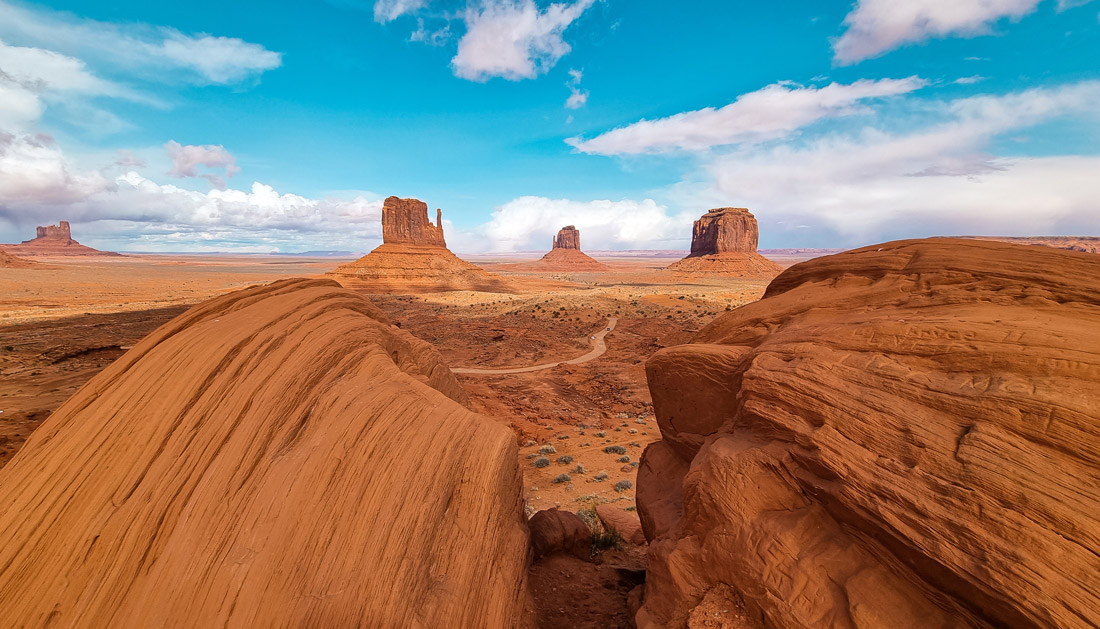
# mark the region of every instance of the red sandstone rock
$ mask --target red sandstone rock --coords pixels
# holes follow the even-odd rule
[[[746,208],[714,208],[694,222],[691,250],[689,256],[668,266],[670,270],[695,274],[729,275],[751,277],[771,277],[781,272],[781,267],[757,253],[758,225],[754,216]]]
[[[104,252],[82,245],[71,237],[70,224],[66,221],[60,221],[59,225],[41,226],[36,227],[36,238],[28,240],[16,245],[0,245],[0,249],[12,254],[23,256],[118,256],[119,254],[111,252]]]
[[[678,627],[696,617],[710,596],[743,603],[747,619],[767,627],[945,627],[949,626],[1090,627],[1100,623],[1100,258],[1087,253],[977,241],[933,239],[888,243],[805,262],[790,268],[771,283],[764,299],[721,316],[702,330],[692,344],[660,351],[646,365],[662,440],[647,447],[639,469],[637,503],[650,548],[644,605],[636,617],[639,627]]]
[[[232,293],[198,305],[157,330],[87,383],[41,425],[0,475],[0,627],[514,627],[519,621],[528,551],[515,437],[505,426],[467,410],[465,392],[432,346],[389,324],[373,304],[329,280],[287,280]]]
[[[582,519],[574,513],[552,508],[537,512],[529,521],[531,547],[536,561],[546,555],[562,552],[587,560],[591,553],[592,532]]]
[[[596,513],[605,528],[617,531],[625,542],[636,545],[644,545],[646,541],[637,512],[626,512],[623,508],[610,504],[601,504],[596,507]]]
[[[402,199],[392,195],[384,201],[382,213],[383,243],[396,244],[425,245],[446,247],[442,228],[441,209],[437,209],[436,223],[434,225],[428,220],[427,205],[423,202],[416,199]]]
[[[437,210],[437,224],[433,225],[428,221],[426,204],[415,199],[401,199],[389,196],[383,206],[383,244],[355,262],[340,266],[328,274],[346,286],[380,292],[407,292],[461,290],[474,290],[486,292],[508,292],[509,286],[502,278],[456,256],[446,248],[441,221],[441,210]]]
[[[579,230],[574,226],[570,225],[562,228],[555,237],[552,249],[567,249],[580,250],[580,243]]]

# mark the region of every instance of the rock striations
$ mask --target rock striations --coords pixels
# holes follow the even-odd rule
[[[437,210],[437,222],[433,225],[428,219],[427,204],[415,199],[402,199],[392,196],[385,200],[382,213],[383,244],[355,262],[337,268],[328,274],[349,288],[361,288],[377,292],[468,290],[495,292],[506,291],[508,287],[503,279],[457,257],[446,248],[441,221],[441,210]]]
[[[36,227],[36,237],[16,245],[0,245],[0,249],[4,250],[11,254],[22,256],[120,256],[116,253],[100,251],[81,244],[71,237],[70,224],[66,221],[60,221],[59,225],[41,226]]]
[[[329,280],[286,280],[225,295],[195,307],[154,332],[84,386],[40,426],[0,476],[0,626],[116,627],[253,626],[373,627],[516,626],[522,601],[528,546],[515,439],[508,429],[466,409],[464,392],[432,346],[385,322],[384,315],[363,298]]]
[[[646,370],[663,439],[647,447],[639,470],[637,504],[649,546],[649,571],[638,626],[680,626],[706,597],[747,611],[756,624],[771,627],[1088,627],[1100,625],[1100,260],[1092,254],[981,241],[934,239],[894,242],[817,259],[791,267],[771,283],[764,299],[720,317],[703,329],[692,344],[661,350],[648,361]]]
[[[714,208],[694,222],[690,255],[668,266],[670,270],[695,274],[725,275],[751,277],[773,277],[781,271],[780,266],[757,253],[758,235],[758,224],[753,214],[744,208]]]

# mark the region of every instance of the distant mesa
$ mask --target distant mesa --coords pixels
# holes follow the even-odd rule
[[[555,237],[552,249],[561,249],[580,250],[580,242],[579,231],[572,225],[561,228]]]
[[[437,209],[435,225],[428,220],[427,204],[416,199],[403,199],[392,196],[385,200],[382,212],[383,244],[356,261],[339,267],[329,274],[347,287],[360,288],[382,292],[467,290],[490,292],[506,292],[509,286],[502,278],[459,258],[447,249],[443,232],[441,210]]]
[[[291,279],[230,293],[194,307],[152,333],[94,378],[43,422],[0,476],[0,626],[121,627],[450,627],[519,627],[528,544],[515,436],[506,426],[468,410],[468,396],[433,346],[390,324],[383,313],[362,296],[325,279]]]
[[[0,245],[0,249],[19,256],[119,256],[119,253],[100,251],[81,244],[72,238],[69,221],[60,221],[58,225],[40,226],[36,227],[36,237],[18,244],[10,245]]]
[[[727,207],[710,210],[694,223],[691,251],[687,257],[670,265],[668,269],[687,273],[753,277],[774,277],[783,269],[757,252],[759,230],[755,217],[748,209]]]

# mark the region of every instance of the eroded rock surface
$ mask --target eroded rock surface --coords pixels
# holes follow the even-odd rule
[[[1100,264],[1093,254],[979,241],[933,239],[893,242],[809,261],[792,267],[772,282],[764,299],[717,318],[691,344],[659,351],[646,366],[663,440],[648,447],[639,470],[637,501],[649,548],[649,566],[639,627],[682,626],[713,596],[743,604],[748,620],[770,627],[1084,627],[1100,625]]]
[[[334,270],[328,274],[349,288],[361,288],[378,292],[473,290],[488,292],[507,292],[510,288],[502,278],[456,256],[446,248],[441,221],[441,210],[437,210],[437,219],[434,225],[428,220],[426,204],[415,199],[401,199],[391,196],[384,202],[382,218],[383,230],[383,244],[373,250],[366,256]]]
[[[544,556],[563,551],[578,558],[588,560],[591,550],[592,532],[582,519],[574,513],[552,508],[535,513],[529,521],[533,557],[537,560]]]
[[[580,241],[579,232],[574,225],[566,226],[559,230],[554,239],[553,245],[552,249],[567,249],[580,250]]]
[[[29,260],[12,255],[0,249],[0,268],[31,268],[38,267],[39,264],[31,260]]]
[[[710,210],[694,223],[693,228],[691,251],[687,257],[670,265],[669,269],[686,273],[731,275],[751,277],[774,276],[781,270],[779,266],[757,253],[759,233],[758,224],[753,214],[744,208],[719,208]]]
[[[393,326],[365,299],[327,280],[288,280],[232,293],[197,306],[152,333],[88,383],[48,418],[0,475],[0,625],[77,627],[274,626],[363,627],[516,626],[521,608],[527,545],[515,437],[506,427],[468,411],[465,393],[432,346]]]

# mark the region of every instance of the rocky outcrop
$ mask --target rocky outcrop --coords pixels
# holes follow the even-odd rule
[[[510,288],[502,278],[457,257],[446,248],[441,221],[441,210],[437,210],[437,222],[433,225],[428,219],[426,204],[415,199],[401,199],[391,196],[384,203],[382,216],[383,232],[383,244],[371,251],[368,255],[334,270],[328,274],[347,287],[380,292],[415,292],[461,290],[473,290],[487,292],[507,292]]]
[[[638,516],[636,512],[629,512],[618,506],[611,504],[602,504],[595,507],[596,515],[606,529],[617,531],[624,542],[636,545],[644,545],[646,541]]]
[[[383,242],[391,244],[404,244],[446,247],[442,226],[441,209],[436,210],[436,223],[432,224],[428,219],[428,209],[425,203],[416,199],[402,199],[392,195],[384,201],[382,213]]]
[[[758,224],[753,214],[744,208],[714,208],[694,222],[691,251],[687,257],[668,266],[670,270],[696,274],[729,275],[751,277],[771,277],[781,272],[781,267],[757,253],[758,235]]]
[[[554,238],[552,249],[561,249],[580,250],[580,243],[579,230],[574,226],[571,225],[561,228]]]
[[[1052,236],[1018,237],[974,236],[967,236],[966,238],[1030,245],[1053,247],[1097,254],[1100,253],[1100,237],[1088,236]]]
[[[516,626],[521,606],[528,549],[515,437],[508,429],[465,408],[466,395],[432,346],[387,323],[383,314],[362,297],[328,280],[288,280],[231,293],[195,307],[152,333],[88,383],[51,415],[0,474],[0,625],[79,627],[273,626],[364,627]]]
[[[546,555],[563,552],[585,560],[589,559],[593,535],[586,523],[574,513],[552,508],[536,512],[529,521],[531,547],[535,561]]]
[[[790,268],[771,283],[764,298],[716,319],[689,345],[661,350],[646,363],[662,440],[648,446],[639,469],[637,502],[649,547],[649,566],[639,627],[680,626],[709,598],[718,596],[730,610],[742,605],[752,621],[768,627],[945,627],[949,626],[1084,627],[1100,625],[1100,324],[1100,259],[1090,254],[979,241],[934,239],[894,242],[812,260]]]
[[[0,245],[0,251],[22,256],[119,256],[117,253],[100,251],[83,245],[71,238],[70,224],[66,221],[60,221],[58,225],[40,226],[36,227],[36,237],[16,245]]]
[[[579,231],[573,225],[562,227],[554,238],[551,251],[535,262],[514,264],[503,267],[509,270],[522,271],[551,272],[600,272],[609,271],[610,267],[592,258],[580,250],[580,240]]]

